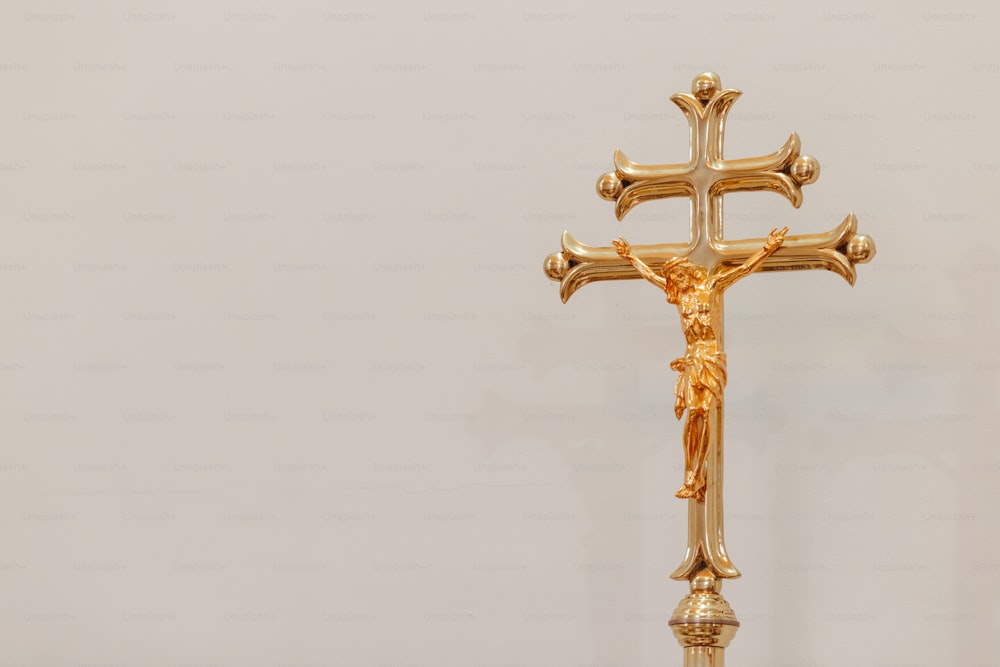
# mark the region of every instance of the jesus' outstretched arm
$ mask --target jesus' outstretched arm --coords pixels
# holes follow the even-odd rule
[[[666,280],[640,259],[633,254],[630,244],[622,237],[620,237],[612,241],[619,255],[628,260],[645,279],[664,290],[666,289]]]
[[[710,288],[724,290],[740,279],[753,272],[784,243],[784,235],[788,232],[788,227],[786,226],[781,229],[773,228],[762,249],[750,257],[741,265],[720,274],[710,281]]]

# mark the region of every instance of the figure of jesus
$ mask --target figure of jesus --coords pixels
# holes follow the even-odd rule
[[[680,374],[675,385],[675,416],[679,420],[686,409],[688,414],[684,429],[685,471],[684,483],[676,493],[677,497],[704,501],[707,482],[706,471],[711,410],[721,402],[726,379],[726,359],[715,333],[720,327],[721,296],[726,288],[754,271],[783,244],[788,228],[772,229],[762,249],[750,257],[741,265],[709,277],[707,269],[681,257],[673,258],[664,264],[661,276],[635,255],[627,241],[621,237],[613,241],[618,254],[629,261],[643,277],[664,291],[668,302],[678,307],[687,344],[685,355],[670,363],[670,368]]]

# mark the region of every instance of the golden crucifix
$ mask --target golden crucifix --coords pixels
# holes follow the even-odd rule
[[[723,472],[723,390],[727,379],[723,344],[723,292],[729,285],[757,270],[828,269],[855,283],[855,264],[869,262],[876,252],[872,238],[857,234],[857,220],[852,213],[828,233],[786,237],[787,227],[773,230],[767,239],[730,240],[723,235],[723,196],[729,192],[765,190],[783,194],[797,209],[802,201],[801,186],[817,181],[820,167],[815,158],[800,154],[800,139],[794,132],[779,151],[767,156],[729,160],[723,158],[725,116],[741,92],[722,88],[718,74],[707,72],[694,78],[691,93],[678,93],[671,98],[687,118],[690,128],[690,158],[687,163],[645,166],[632,162],[619,149],[614,155],[615,170],[602,175],[596,184],[600,197],[616,203],[615,212],[619,221],[635,206],[647,200],[684,196],[691,200],[691,231],[688,243],[631,246],[621,237],[610,247],[592,247],[580,243],[564,231],[561,252],[549,255],[544,262],[547,276],[560,283],[560,296],[565,303],[581,286],[594,281],[645,278],[666,292],[668,302],[678,307],[687,344],[686,354],[669,365],[679,374],[675,388],[675,413],[678,419],[687,411],[684,433],[685,477],[677,496],[688,499],[688,545],[684,560],[670,577],[690,580],[691,593],[680,604],[669,622],[685,650],[685,667],[721,667],[725,649],[739,624],[721,593],[721,580],[741,576],[728,557],[724,542],[722,490]]]
[[[686,355],[673,361],[669,367],[680,374],[675,387],[675,415],[679,420],[686,409],[688,416],[684,431],[685,469],[684,483],[676,495],[680,498],[692,498],[704,502],[707,483],[705,465],[710,441],[709,416],[714,406],[721,403],[726,379],[725,355],[716,331],[722,331],[721,306],[723,291],[741,278],[750,274],[782,245],[788,228],[772,230],[763,248],[737,267],[709,276],[705,267],[696,265],[686,258],[677,257],[665,263],[659,275],[633,253],[623,236],[613,241],[619,255],[628,260],[642,276],[666,292],[668,302],[678,307],[687,344]]]

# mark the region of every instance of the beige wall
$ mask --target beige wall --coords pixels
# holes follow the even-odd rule
[[[989,3],[701,3],[256,3],[6,2],[0,10],[0,435],[0,593],[1,665],[157,665],[429,667],[644,666],[679,664],[681,654],[664,623],[686,587],[666,578],[684,552],[684,505],[671,497],[680,479],[681,453],[667,364],[683,347],[675,316],[652,288],[634,283],[590,285],[564,306],[540,269],[565,227],[594,245],[623,233],[636,243],[684,239],[688,210],[682,201],[643,205],[621,225],[592,189],[617,146],[641,162],[672,162],[686,156],[686,123],[667,98],[706,68],[745,93],[729,117],[727,156],[770,153],[795,129],[824,169],[798,212],[777,196],[758,193],[727,197],[728,233],[744,237],[787,224],[794,234],[827,230],[853,210],[880,247],[853,290],[830,273],[755,275],[728,298],[727,528],[730,553],[745,577],[725,589],[744,625],[728,652],[730,665],[995,665],[1000,634],[998,410],[998,91],[997,8]]]

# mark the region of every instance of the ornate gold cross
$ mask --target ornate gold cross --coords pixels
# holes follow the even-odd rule
[[[725,379],[725,359],[722,349],[722,286],[716,292],[712,286],[742,271],[769,270],[829,269],[853,284],[856,276],[855,264],[872,260],[876,249],[871,237],[857,234],[857,220],[852,212],[830,232],[806,235],[732,240],[723,235],[723,196],[730,192],[764,190],[782,194],[797,208],[802,203],[802,186],[817,181],[820,169],[816,159],[800,153],[800,139],[795,133],[772,155],[730,160],[723,157],[725,119],[741,91],[721,88],[719,76],[709,71],[694,78],[691,93],[679,93],[670,98],[687,117],[690,130],[690,158],[685,164],[641,165],[631,161],[619,150],[614,153],[614,171],[603,174],[596,183],[600,197],[616,203],[615,214],[620,221],[633,207],[647,200],[684,196],[691,200],[691,233],[687,243],[634,246],[616,240],[617,247],[588,247],[564,231],[561,252],[551,254],[544,260],[547,277],[560,283],[560,296],[565,303],[581,286],[594,281],[646,278],[664,288],[671,303],[678,303],[688,343],[688,354],[671,365],[685,380],[684,391],[691,393],[691,386],[714,395],[702,400],[708,414],[698,428],[707,429],[707,453],[704,459],[705,483],[698,496],[689,499],[687,554],[671,578],[690,580],[691,593],[676,611],[670,623],[686,651],[685,665],[721,665],[721,652],[739,625],[720,593],[722,579],[741,576],[728,557],[724,543],[722,491],[723,463],[721,394]],[[692,295],[685,306],[669,276],[681,257],[704,269],[699,304]],[[703,366],[705,362],[718,364],[714,379],[709,375],[699,386],[699,371],[684,376],[686,366]],[[712,332],[707,336],[701,333],[706,325],[697,321],[698,313],[711,311]],[[691,421],[692,405],[685,403],[678,383],[678,416],[686,408]],[[679,276],[687,295],[697,292],[686,277]],[[669,274],[658,277],[665,264]]]

